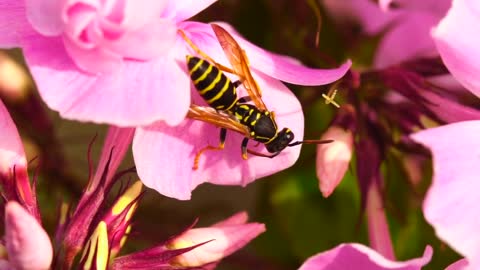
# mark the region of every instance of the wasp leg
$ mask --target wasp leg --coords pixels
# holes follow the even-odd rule
[[[193,170],[197,170],[198,168],[200,156],[206,151],[211,151],[222,150],[224,147],[225,141],[226,139],[227,129],[223,128],[221,128],[220,133],[220,144],[216,147],[209,145],[199,150],[196,155],[194,159],[194,164],[192,168]]]
[[[257,156],[269,158],[273,158],[280,154],[282,152],[275,152],[275,153],[270,155],[261,153],[259,152],[257,152],[253,150],[248,149],[247,152],[250,154]]]
[[[241,80],[236,80],[238,81],[233,82],[234,87],[237,88],[243,83]]]
[[[252,100],[253,99],[249,96],[245,96],[238,99],[239,104],[240,103],[246,103]]]
[[[248,156],[247,155],[247,147],[249,139],[246,136],[243,140],[241,145],[242,157],[245,160],[247,160]]]

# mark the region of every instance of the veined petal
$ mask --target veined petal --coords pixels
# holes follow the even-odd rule
[[[9,113],[4,105],[0,99],[0,102],[0,167],[0,174],[8,174],[10,169],[11,171],[15,165],[16,166],[26,168],[27,165],[26,158],[22,142],[18,133],[16,126],[11,118]]]
[[[475,94],[480,97],[480,79],[478,75],[480,72],[480,52],[478,49],[480,45],[480,37],[476,28],[470,26],[480,24],[480,2],[473,0],[454,0],[451,8],[447,14],[432,32],[436,46],[445,64],[449,70],[456,78],[460,83]]]
[[[170,124],[176,124],[182,121],[186,114],[190,103],[190,80],[173,58],[163,57],[147,62],[125,61],[111,73],[105,74],[86,74],[79,70],[66,53],[61,39],[45,38],[30,39],[29,45],[24,48],[25,56],[39,89],[40,94],[50,108],[59,111],[63,117],[82,121],[92,121],[98,123],[108,123],[120,126],[134,126],[148,124],[158,120],[164,120]]]
[[[163,17],[173,19],[177,22],[183,21],[195,15],[205,9],[209,6],[218,0],[183,0],[181,1],[168,1],[168,5],[164,12]]]
[[[218,23],[229,32],[246,52],[251,68],[259,71],[276,79],[294,84],[303,85],[322,85],[334,82],[344,76],[351,66],[351,61],[347,61],[337,68],[329,69],[321,69],[309,68],[303,65],[297,60],[293,58],[269,52],[258,47],[252,44],[239,35],[230,25],[223,23]],[[207,53],[215,51],[214,55],[209,55],[216,61],[229,66],[231,65],[222,60],[227,58],[224,55],[219,57],[221,51],[219,43],[209,24],[198,23],[194,22],[185,22],[178,26],[193,35],[192,40],[203,50]],[[204,49],[210,47],[210,50]]]
[[[8,48],[19,47],[23,36],[27,35],[36,34],[28,21],[27,22],[25,7],[25,2],[16,0],[2,0],[0,3],[0,18],[2,18],[0,21],[0,47],[4,48]]]
[[[27,17],[34,29],[43,35],[48,36],[55,36],[60,35],[63,30],[64,25],[61,14],[63,4],[63,0],[25,0],[26,12]]]
[[[431,247],[427,246],[422,257],[402,262],[397,262],[389,260],[385,258],[373,250],[365,246],[358,244],[342,244],[332,249],[321,253],[320,253],[308,259],[298,270],[342,270],[346,269],[367,270],[419,270],[430,261],[433,252]]]
[[[244,136],[228,131],[224,150],[218,151],[207,151],[200,158],[198,170],[193,170],[194,158],[197,152],[202,148],[208,145],[219,145],[219,128],[200,121],[186,120],[182,125],[175,127],[169,127],[163,124],[156,124],[150,127],[136,129],[133,145],[133,152],[138,174],[145,185],[156,190],[166,196],[185,200],[190,198],[191,191],[200,184],[206,182],[224,185],[246,185],[257,179],[287,168],[294,164],[299,155],[300,147],[298,146],[285,149],[282,153],[273,159],[249,155],[248,161],[241,158],[241,142]],[[292,93],[280,82],[259,73],[254,74],[259,85],[263,90],[263,98],[269,110],[274,111],[279,128],[288,127],[295,133],[296,140],[302,140],[304,119],[300,103]],[[267,153],[263,146],[255,147],[256,142],[250,142],[249,148]],[[197,101],[201,99],[195,92]],[[245,92],[238,95],[243,97]]]
[[[15,201],[12,201],[7,204],[5,212],[6,244],[10,263],[17,269],[42,270],[50,269],[49,268],[53,258],[53,249],[46,231],[42,228],[35,218],[29,214],[26,210]]]
[[[480,251],[480,237],[477,233],[480,225],[480,210],[478,206],[478,190],[480,186],[478,179],[478,169],[480,165],[480,147],[478,137],[480,130],[480,121],[467,121],[425,130],[412,135],[413,139],[429,148],[433,156],[433,167],[434,173],[432,183],[423,205],[423,209],[426,220],[433,226],[438,237],[446,242],[454,249],[467,258],[472,268],[477,269],[480,265],[480,259],[478,255]]]

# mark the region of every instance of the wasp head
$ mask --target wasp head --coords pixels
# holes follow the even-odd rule
[[[265,145],[268,152],[273,153],[281,152],[284,148],[285,149],[294,138],[294,136],[293,132],[289,129],[285,128],[281,130],[271,142]]]

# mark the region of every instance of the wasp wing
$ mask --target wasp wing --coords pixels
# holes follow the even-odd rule
[[[266,106],[261,98],[261,91],[257,83],[253,77],[250,70],[249,66],[249,62],[244,50],[240,46],[236,41],[225,29],[220,26],[216,24],[210,24],[215,34],[235,73],[237,75],[241,78],[241,81],[256,107],[263,111],[267,110]]]
[[[243,135],[250,138],[250,132],[247,126],[245,126],[240,123],[235,119],[226,114],[219,113],[214,109],[210,107],[199,106],[194,104],[192,104],[189,109],[187,116],[188,118],[201,121],[212,124],[219,127],[234,131]]]

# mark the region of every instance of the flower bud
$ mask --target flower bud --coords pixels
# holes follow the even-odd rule
[[[319,180],[319,187],[324,197],[328,197],[334,190],[343,178],[349,166],[353,151],[353,135],[351,131],[345,130],[340,127],[332,126],[322,135],[321,139],[333,139],[334,141],[328,144],[322,144],[317,146],[317,157],[316,161],[317,169],[317,176]]]
[[[40,270],[49,269],[53,256],[53,249],[49,238],[46,232],[32,215],[27,212],[21,205],[14,201],[11,201],[6,205],[5,216],[6,245],[10,264],[17,270],[25,269],[32,270]]]
[[[179,249],[205,243],[190,251],[184,253],[174,258],[169,264],[186,267],[192,267],[204,265],[218,261],[231,254],[244,246],[253,239],[266,230],[264,224],[258,223],[245,223],[243,212],[232,217],[211,227],[191,229],[185,232],[171,241],[167,247],[170,249]],[[237,223],[243,219],[244,223]]]

